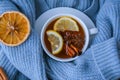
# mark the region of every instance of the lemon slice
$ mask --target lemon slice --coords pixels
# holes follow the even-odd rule
[[[23,43],[28,37],[30,33],[30,24],[28,18],[23,14],[19,12],[15,11],[11,11],[3,13],[0,17],[0,41],[4,44],[8,46],[17,46]]]
[[[53,54],[57,54],[62,50],[63,44],[63,39],[61,35],[57,32],[53,30],[49,30],[45,33],[47,33],[48,39],[51,45],[52,51]]]
[[[71,30],[72,31],[79,31],[79,29],[77,23],[75,22],[76,21],[69,17],[60,17],[62,18],[58,19],[54,25],[54,30],[59,31]]]

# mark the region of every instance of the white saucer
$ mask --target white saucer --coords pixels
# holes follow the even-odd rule
[[[35,24],[35,28],[36,30],[40,35],[41,29],[47,20],[53,16],[60,13],[67,14],[71,14],[79,18],[87,25],[88,29],[94,28],[95,26],[91,19],[86,15],[82,12],[72,8],[62,7],[58,7],[60,8],[55,8],[47,11],[40,16],[36,21]]]
[[[82,20],[87,27],[88,29],[95,28],[95,25],[94,24],[88,16],[87,16],[82,12],[72,8],[62,7],[58,7],[60,8],[55,8],[47,11],[40,16],[36,21],[35,26],[36,31],[39,33],[40,36],[41,34],[40,35],[42,28],[49,18],[50,18],[56,15],[57,14],[70,14],[76,16],[78,19],[79,17],[81,21]],[[57,59],[55,60],[61,61],[68,62],[66,61],[71,61],[77,58],[78,56],[77,57],[69,59],[64,60],[62,59],[57,60],[59,59]],[[92,38],[95,36],[93,35],[91,36],[90,34],[90,43],[88,44],[91,44]],[[51,57],[50,54],[49,56]]]

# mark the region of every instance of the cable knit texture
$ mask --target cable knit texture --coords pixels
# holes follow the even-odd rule
[[[118,0],[0,0],[0,14],[1,14],[7,11],[19,11],[23,13],[27,16],[30,21],[31,25],[31,33],[29,37],[24,43],[19,46],[15,47],[10,47],[3,45],[5,44],[0,43],[0,66],[3,67],[9,79],[10,80],[62,80],[116,80],[120,79],[120,59],[119,55],[120,43],[120,14],[119,16],[120,8],[120,1]],[[34,29],[34,23],[37,18],[43,13],[48,10],[57,7],[70,7],[74,8],[83,12],[90,17],[98,29],[99,31],[98,33],[93,40],[93,41],[89,49],[82,55],[74,61],[68,62],[60,62],[52,59],[46,55],[41,46],[40,39],[38,34]]]

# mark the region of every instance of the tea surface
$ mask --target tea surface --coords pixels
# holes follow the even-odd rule
[[[72,18],[77,24],[79,28],[79,31],[72,31],[68,30],[62,31],[56,31],[62,36],[63,40],[63,47],[61,51],[57,54],[53,55],[60,58],[69,58],[74,57],[81,54],[82,53],[82,49],[85,43],[85,34],[83,29],[80,24],[81,23],[79,23],[74,19]],[[51,53],[52,54],[51,44],[48,39],[48,35],[46,33],[48,30],[54,30],[53,27],[57,20],[59,20],[59,18],[57,18],[57,19],[53,21],[48,25],[46,30],[45,33],[44,39],[45,43],[45,44],[47,48]]]

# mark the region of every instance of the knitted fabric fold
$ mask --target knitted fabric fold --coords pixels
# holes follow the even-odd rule
[[[1,45],[1,48],[3,52],[5,53],[5,56],[4,57],[6,58],[5,56],[7,56],[8,59],[6,59],[6,62],[8,60],[8,62],[10,64],[10,67],[11,69],[9,69],[9,66],[7,65],[7,62],[6,65],[4,66],[4,64],[0,64],[3,65],[3,67],[5,67],[5,69],[9,77],[12,77],[12,78],[9,78],[9,80],[15,80],[13,79],[12,74],[14,74],[16,72],[16,68],[18,70],[25,75],[23,78],[23,75],[20,75],[21,77],[19,77],[19,78],[21,78],[20,80],[22,79],[24,79],[24,78],[27,79],[25,76],[27,76],[29,79],[32,79],[32,80],[46,80],[46,76],[45,76],[46,74],[45,74],[44,61],[43,61],[43,57],[42,57],[42,50],[41,50],[40,39],[39,39],[39,35],[34,30],[32,26],[34,25],[34,22],[35,22],[35,11],[34,10],[36,10],[34,9],[34,1],[33,0],[27,0],[25,1],[25,0],[20,0],[18,1],[18,0],[12,0],[12,1],[8,1],[8,0],[5,1],[0,1],[1,4],[3,5],[0,5],[2,7],[0,8],[1,14],[7,11],[16,11],[16,10],[19,11],[23,13],[28,17],[29,20],[30,20],[31,26],[32,28],[31,28],[32,30],[31,30],[30,36],[28,37],[27,41],[24,42],[22,45],[16,47],[8,47],[8,46],[6,46],[3,44],[2,43],[0,44]],[[0,62],[3,62],[4,63],[5,61],[4,60]],[[6,67],[8,67],[6,70]],[[11,64],[13,65],[12,67]],[[7,71],[8,68],[9,70]],[[10,64],[10,62],[12,63]],[[17,74],[15,76],[17,76]],[[6,4],[6,3],[8,3]],[[26,3],[28,3],[26,4]],[[12,70],[10,71],[10,70]],[[2,54],[2,53],[1,53]],[[2,58],[3,59],[3,58]],[[14,69],[15,68],[15,69]],[[12,73],[13,72],[13,73]],[[34,74],[33,73],[34,73]],[[10,75],[10,76],[9,75]],[[19,75],[18,75],[19,76]],[[43,75],[44,75],[44,76]],[[17,78],[18,78],[18,77]]]
[[[4,70],[7,74],[5,75],[7,75],[9,80],[13,80],[15,78],[16,74],[17,72],[18,74],[18,70],[14,67],[6,56],[4,51],[3,50],[1,46],[0,48],[0,65]],[[12,10],[17,11],[18,11],[18,10],[15,5],[14,5],[9,1],[5,0],[7,1],[0,1],[0,14],[1,14],[7,11],[14,11]]]
[[[11,80],[31,80],[29,79],[21,73],[19,72],[18,72],[15,77],[15,78]]]
[[[119,0],[109,1],[107,0],[100,11],[98,15],[96,20],[97,20],[96,24],[99,31],[99,32],[96,36],[93,42],[95,44],[97,44],[92,47],[92,49],[95,60],[98,65],[98,66],[100,69],[100,70],[107,80],[115,80],[119,79],[120,75],[120,57],[119,57],[120,55],[118,51],[119,49],[120,43],[119,45],[120,39],[120,26],[119,28],[120,24],[120,18],[119,14],[120,10],[120,2],[117,1]]]
[[[73,62],[69,62],[65,63],[56,61],[48,57],[47,58],[47,62],[46,60],[47,68],[46,66],[48,78],[54,80],[68,80],[66,79],[71,80],[104,80],[104,78],[100,71],[99,70],[99,69],[95,63],[91,52],[91,49],[89,49],[85,52],[87,53],[85,53],[78,58],[74,61]]]
[[[117,49],[116,39],[114,38],[112,38],[96,45],[92,46],[92,50],[95,61],[97,64],[102,74],[104,75],[105,79],[110,80],[115,80],[119,79],[120,75],[120,62],[119,58],[120,60],[119,55]]]
[[[0,68],[1,66],[4,70],[6,74],[7,72],[6,76],[7,75],[9,80],[14,80],[15,77],[17,72],[19,71],[10,63],[10,62],[3,51],[3,50],[0,49]]]
[[[17,7],[11,2],[7,0],[2,1],[4,0],[0,0],[0,14],[1,14],[7,11],[13,11],[11,10],[18,11]]]
[[[22,45],[15,47],[9,47],[2,44],[1,45],[2,48],[6,54],[6,55],[10,61],[18,70],[29,78],[33,80],[35,79],[36,80],[40,80],[38,79],[45,80],[45,75],[44,66],[41,47],[39,44],[40,44],[40,40],[38,36],[35,32],[31,31],[31,34],[27,41],[25,41]],[[32,47],[35,46],[37,47]]]

